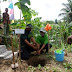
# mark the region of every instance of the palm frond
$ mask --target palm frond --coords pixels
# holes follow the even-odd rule
[[[70,4],[68,3],[64,4],[66,3],[62,3],[62,4],[66,9],[70,9]]]
[[[68,12],[70,11],[70,9],[62,8],[61,11]]]
[[[66,15],[66,13],[61,13],[57,16],[62,16]]]
[[[70,4],[72,1],[72,0],[67,0]]]

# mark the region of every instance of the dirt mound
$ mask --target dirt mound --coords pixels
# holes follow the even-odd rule
[[[41,66],[45,66],[45,65],[47,62],[48,61],[44,58],[40,58],[35,56],[31,58],[27,61],[28,65],[33,65],[31,66],[37,67],[40,63]]]

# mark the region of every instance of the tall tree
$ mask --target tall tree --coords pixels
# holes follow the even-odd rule
[[[63,6],[65,6],[65,8],[63,8],[60,10],[64,12],[62,13],[60,13],[59,16],[63,16],[63,18],[62,19],[69,22],[69,24],[72,20],[72,0],[66,0],[69,2],[65,4],[66,3],[62,3]]]

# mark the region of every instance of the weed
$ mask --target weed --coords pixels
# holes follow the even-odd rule
[[[46,71],[50,68],[49,67],[44,66],[45,71]]]
[[[53,69],[53,72],[57,72],[57,69]]]
[[[70,68],[69,71],[72,72],[72,68]]]
[[[32,67],[32,72],[36,71],[36,68],[34,67]]]
[[[54,57],[52,55],[48,55],[47,58],[52,59]]]
[[[66,49],[68,52],[72,52],[72,45],[68,45]]]
[[[31,70],[32,66],[28,66],[28,70]]]
[[[42,68],[41,70],[41,65],[39,63],[38,67],[38,71],[39,69],[41,72]]]
[[[63,63],[63,66],[68,69],[72,69],[72,64],[70,63]]]

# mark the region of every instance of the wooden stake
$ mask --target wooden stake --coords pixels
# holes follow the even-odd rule
[[[12,0],[13,6],[13,15],[14,13],[14,4]],[[14,16],[14,24],[15,22],[15,14]],[[15,35],[15,43],[16,41],[16,33]],[[14,28],[15,30],[15,27]]]
[[[21,62],[21,55],[20,44],[20,33],[19,36],[19,58]]]
[[[13,43],[13,39],[11,35],[11,42],[12,48],[13,58],[13,62],[15,65],[15,59],[14,54]]]
[[[19,36],[19,58],[21,62],[21,55],[20,44],[20,33]],[[20,11],[20,28],[21,26],[21,9]]]
[[[49,52],[50,47],[49,44],[49,30],[48,32],[48,54]]]

